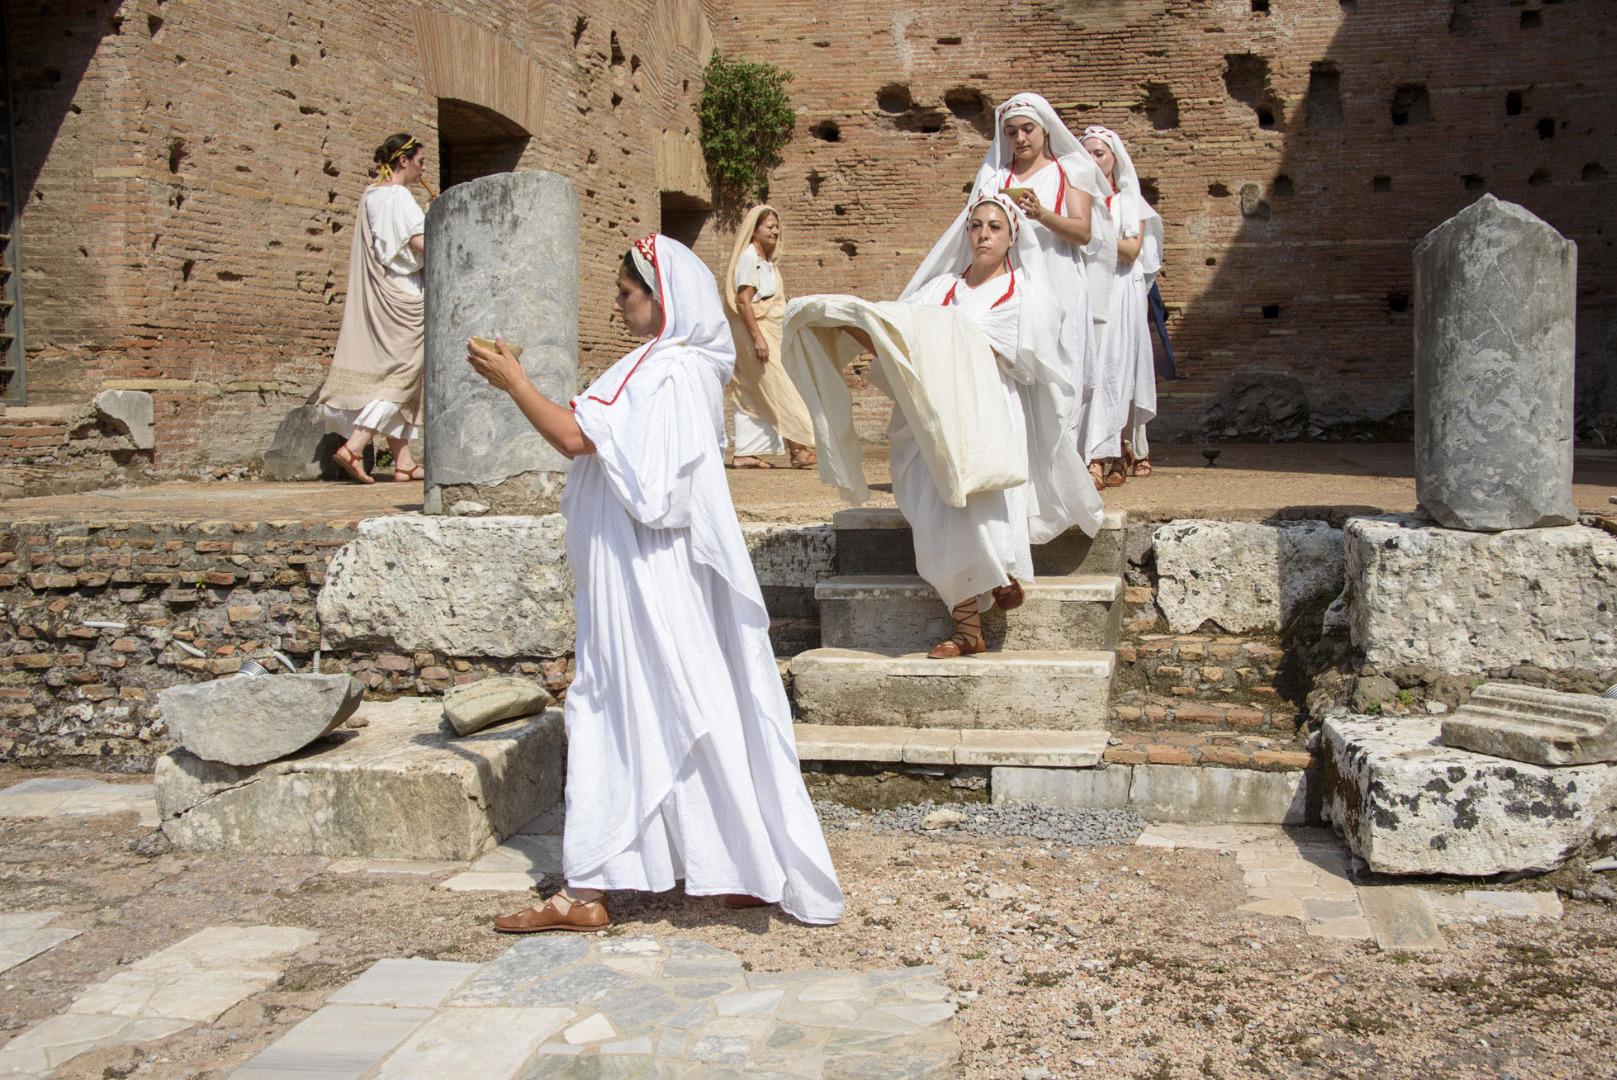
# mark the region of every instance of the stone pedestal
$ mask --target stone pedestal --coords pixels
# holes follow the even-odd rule
[[[431,206],[426,225],[425,392],[425,475],[427,511],[442,514],[463,500],[479,503],[498,513],[547,513],[557,508],[568,462],[539,435],[506,394],[491,387],[464,361],[468,336],[501,337],[523,348],[522,365],[541,391],[553,400],[568,401],[576,389],[578,305],[578,201],[570,182],[547,171],[496,174],[449,188]]]
[[[1445,527],[1487,531],[1570,524],[1576,519],[1572,490],[1576,245],[1521,207],[1485,196],[1427,235],[1415,248],[1414,418],[1417,494],[1421,509]]]
[[[336,744],[318,744],[295,756],[259,766],[242,767],[206,762],[182,749],[160,758],[154,775],[163,832],[181,849],[423,860],[467,860],[478,856],[560,801],[565,770],[565,739],[560,709],[461,739],[441,727],[439,699],[407,699],[362,705],[359,715],[369,723]]]

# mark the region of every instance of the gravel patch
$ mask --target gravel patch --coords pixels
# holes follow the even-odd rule
[[[1021,837],[1078,848],[1132,844],[1144,829],[1144,821],[1132,811],[1109,809],[1063,809],[1024,804],[1000,805],[937,803],[930,800],[889,809],[864,811],[826,800],[814,802],[824,828],[831,830],[863,829],[910,832],[939,837],[956,833],[978,838]]]

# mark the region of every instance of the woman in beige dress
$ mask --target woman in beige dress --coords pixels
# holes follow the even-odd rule
[[[733,468],[771,468],[759,455],[788,451],[793,469],[815,466],[813,423],[798,391],[780,361],[782,330],[787,298],[785,286],[775,263],[781,230],[779,214],[766,204],[754,207],[743,222],[724,279],[724,299],[737,355],[731,389],[736,405]]]

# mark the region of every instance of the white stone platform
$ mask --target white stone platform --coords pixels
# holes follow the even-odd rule
[[[355,717],[368,726],[336,733],[342,741],[318,743],[290,758],[251,768],[208,763],[180,749],[158,760],[155,790],[163,831],[179,848],[422,860],[471,860],[559,802],[565,773],[564,735],[560,709],[498,725],[469,737],[456,737],[441,724],[442,706],[439,699],[411,698],[363,704]]]
[[[813,592],[819,605],[822,645],[831,648],[857,648],[866,643],[880,642],[885,649],[926,651],[955,630],[947,607],[931,586],[916,575],[833,576],[817,583]],[[1080,646],[1098,649],[1115,647],[1121,618],[1122,579],[1116,575],[1073,575],[1036,578],[1024,584],[1024,603],[1011,614],[996,608],[981,615],[984,634],[990,650],[1063,650]]]
[[[1440,721],[1427,717],[1381,718],[1358,716],[1327,719],[1323,732],[1325,810],[1334,827],[1372,871],[1389,874],[1482,876],[1553,869],[1594,838],[1617,834],[1617,765],[1542,767],[1443,746],[1439,741]]]

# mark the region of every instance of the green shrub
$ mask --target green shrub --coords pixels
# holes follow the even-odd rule
[[[700,140],[714,190],[724,196],[767,199],[769,172],[782,162],[782,151],[791,137],[796,118],[785,86],[793,76],[767,62],[728,61],[715,49],[704,71],[704,81],[698,107],[701,129]]]

